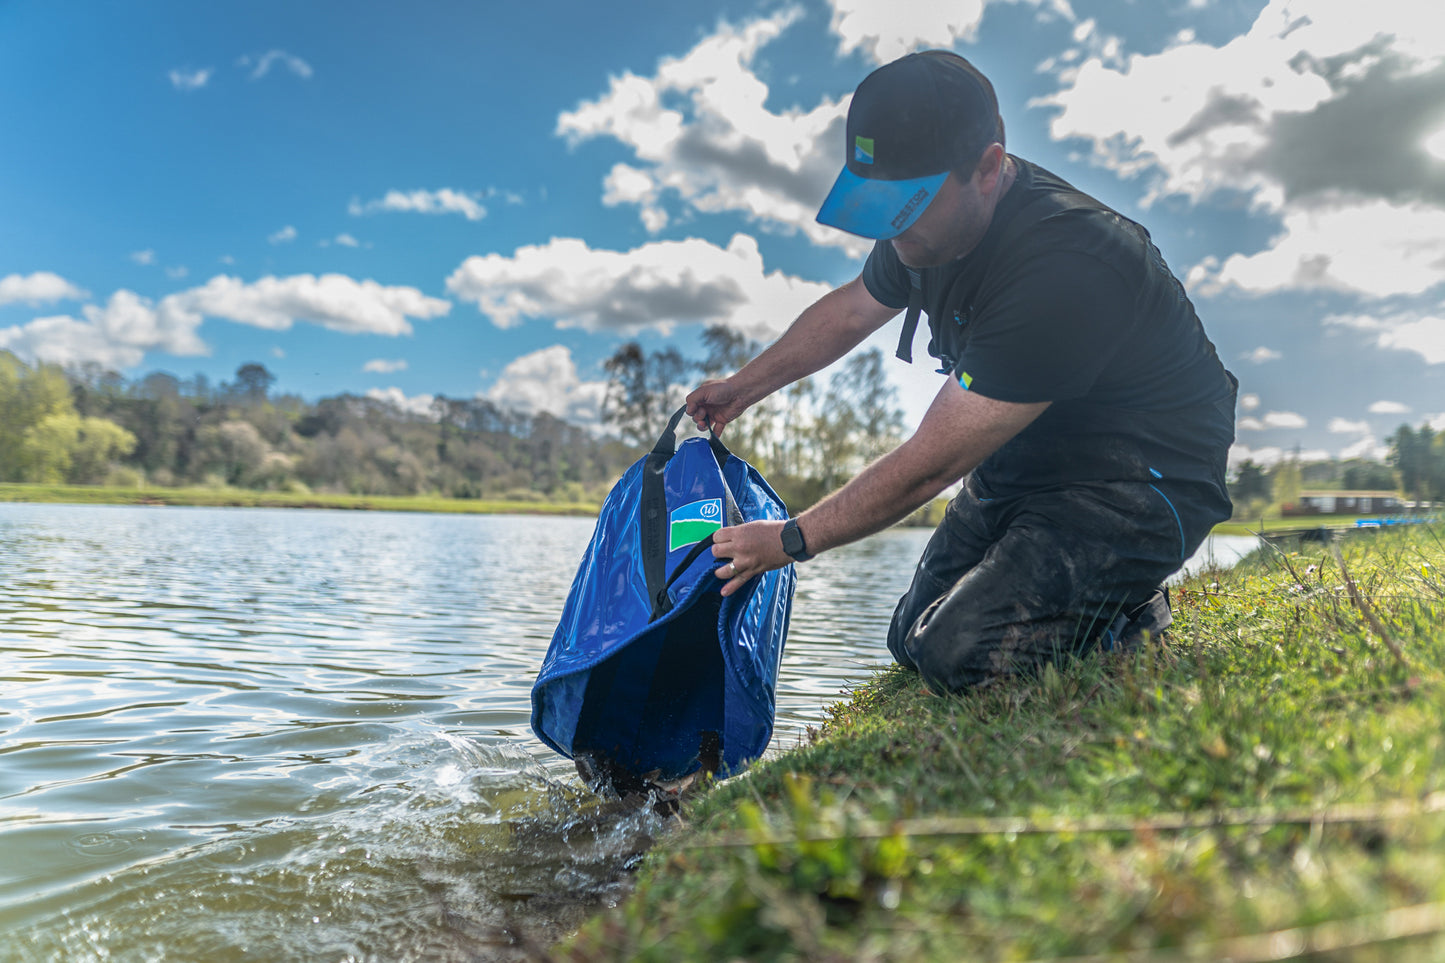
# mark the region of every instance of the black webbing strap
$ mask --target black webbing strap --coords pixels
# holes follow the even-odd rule
[[[923,295],[921,271],[913,268],[907,269],[910,280],[910,292],[903,325],[895,356],[906,363],[912,363],[911,348],[914,338],[922,306]]]
[[[676,449],[675,433],[687,410],[684,405],[672,415],[664,431],[647,457],[643,467],[640,508],[640,534],[642,558],[648,596],[654,605],[649,621],[657,619],[672,607],[667,594],[668,587],[713,543],[711,536],[698,543],[669,577],[666,571],[668,548],[668,516],[665,485],[665,470]],[[729,525],[742,524],[742,515],[730,488],[724,483],[724,517]],[[714,431],[709,426],[709,445],[721,471],[730,455],[729,451]]]
[[[640,537],[642,558],[648,597],[655,600],[662,591],[666,581],[667,531],[668,524],[664,480],[666,466],[675,452],[675,432],[686,410],[684,406],[673,414],[653,449],[646,457],[642,471],[640,511]]]
[[[1044,194],[1026,204],[1016,212],[988,256],[990,261],[983,266],[986,272],[994,254],[1017,240],[1025,231],[1052,215],[1075,209],[1111,210],[1104,205],[1083,195]],[[910,292],[903,325],[895,356],[906,363],[912,363],[911,347],[915,335],[923,300],[923,288],[921,270],[907,267],[910,283]]]
[[[673,607],[667,592],[672,585],[704,552],[711,548],[714,542],[714,536],[710,534],[697,543],[693,547],[667,578],[658,594],[653,598],[654,610],[650,622],[655,620],[668,612]]]

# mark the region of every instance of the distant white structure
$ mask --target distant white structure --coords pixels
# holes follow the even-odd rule
[[[1281,513],[1286,516],[1344,514],[1356,515],[1399,512],[1407,507],[1397,493],[1389,491],[1301,491],[1296,501],[1281,505]]]

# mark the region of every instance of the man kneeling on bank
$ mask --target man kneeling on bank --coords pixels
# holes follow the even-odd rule
[[[1170,623],[1165,582],[1231,511],[1224,475],[1233,435],[1236,379],[1223,367],[1188,298],[1145,229],[1036,165],[1007,153],[993,86],[967,60],[947,51],[927,51],[902,58],[871,73],[855,91],[846,123],[846,164],[817,216],[820,222],[876,241],[860,275],[806,308],[780,339],[729,378],[702,383],[686,400],[696,424],[720,430],[765,396],[834,362],[906,308],[899,357],[908,362],[918,314],[926,311],[943,384],[914,435],[815,506],[785,523],[755,522],[718,531],[713,553],[731,560],[716,571],[729,595],[752,577],[883,530],[963,479],[894,613],[887,644],[898,663],[918,670],[937,691],[956,691],[995,676],[1029,670],[1047,661],[1129,643]]]

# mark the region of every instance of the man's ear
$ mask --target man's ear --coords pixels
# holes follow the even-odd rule
[[[980,189],[985,193],[991,193],[995,188],[1004,170],[1005,151],[1001,144],[996,142],[989,145],[981,155],[974,174],[978,179]]]

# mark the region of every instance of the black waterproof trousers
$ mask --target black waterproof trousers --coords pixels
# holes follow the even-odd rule
[[[949,506],[918,564],[909,590],[898,603],[889,632],[888,646],[898,663],[918,670],[931,688],[953,692],[996,676],[1024,671],[1099,647],[1102,634],[1108,641],[1125,616],[1147,616],[1157,589],[1193,554],[1215,523],[1229,517],[1230,503],[1212,486],[1194,483],[1140,482],[1087,483],[1011,497],[981,498],[971,477]]]

